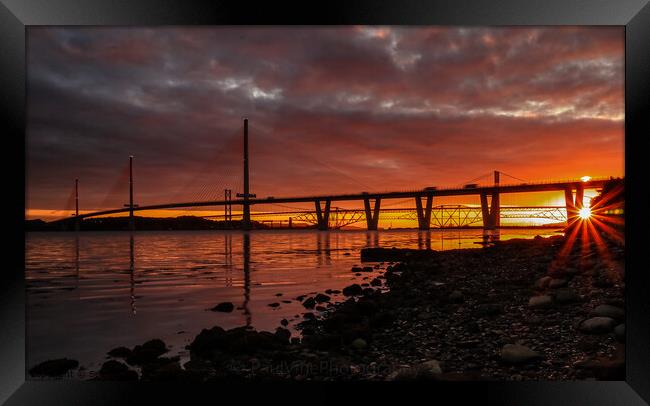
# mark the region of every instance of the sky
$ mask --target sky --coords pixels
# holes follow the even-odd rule
[[[624,27],[344,27],[198,27],[140,28],[28,27],[27,216],[45,218],[69,207],[75,178],[79,178],[81,211],[122,206],[128,200],[127,157],[134,154],[135,196],[139,205],[222,197],[225,187],[242,192],[242,117],[250,120],[251,191],[259,197],[421,189],[426,186],[458,186],[495,170],[503,171],[502,183],[574,178],[624,175]],[[519,204],[550,204],[562,197],[541,194],[510,199]]]

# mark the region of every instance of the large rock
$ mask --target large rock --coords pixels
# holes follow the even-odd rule
[[[536,289],[541,290],[547,288],[552,278],[548,276],[544,276],[536,281],[534,285]]]
[[[218,304],[211,309],[212,311],[221,312],[231,312],[235,309],[233,303],[229,302],[223,302]]]
[[[555,301],[560,304],[574,303],[580,300],[580,298],[573,290],[569,289],[560,289],[555,292]]]
[[[132,351],[131,355],[126,358],[127,363],[130,365],[142,365],[151,362],[161,355],[168,351],[164,342],[159,339],[154,339],[148,341],[141,345],[136,345]]]
[[[131,349],[130,349],[126,347],[118,347],[108,352],[108,355],[115,358],[127,358],[132,354]]]
[[[560,288],[566,286],[568,282],[566,279],[551,279],[549,283],[549,288],[554,289]]]
[[[343,289],[343,294],[346,296],[354,296],[361,295],[363,291],[363,290],[360,285],[356,284],[351,284],[353,285],[348,286]]]
[[[287,343],[289,343],[291,337],[291,333],[288,329],[284,328],[278,327],[275,332],[275,337],[282,342]]]
[[[113,360],[109,360],[103,364],[99,372],[99,378],[103,380],[120,381],[134,381],[138,380],[138,373],[132,370],[126,365],[120,362]]]
[[[367,347],[367,343],[364,339],[360,338],[358,338],[353,341],[352,340],[351,346],[356,349],[359,350],[365,349]]]
[[[315,299],[310,297],[311,298],[308,298],[302,303],[305,308],[313,309],[316,305],[316,301]]]
[[[449,296],[449,301],[453,303],[459,303],[463,301],[463,295],[461,291],[458,290],[452,291]]]
[[[518,364],[523,363],[540,358],[541,356],[536,352],[525,346],[516,344],[507,344],[502,347],[501,353],[501,359],[505,362],[513,364]]]
[[[58,359],[50,360],[43,362],[31,368],[29,372],[31,376],[44,376],[53,377],[60,376],[75,368],[79,366],[78,360],[64,358]]]
[[[607,317],[615,319],[624,319],[625,313],[623,309],[615,306],[605,304],[601,304],[592,310],[591,313],[592,316],[601,317]]]
[[[386,380],[391,381],[401,381],[424,380],[431,380],[438,379],[442,373],[442,370],[439,361],[435,360],[430,360],[409,368],[401,368],[393,372],[386,377]]]
[[[320,293],[314,297],[314,300],[319,303],[329,302],[331,300],[330,296]]]
[[[607,317],[593,317],[582,322],[579,327],[580,331],[589,334],[602,334],[610,332],[616,326],[616,322],[613,318]]]
[[[614,330],[617,340],[624,343],[625,341],[625,324],[621,324],[617,326],[616,326]]]
[[[552,297],[548,295],[542,295],[538,296],[534,296],[529,299],[528,306],[535,308],[547,307],[552,305],[553,301]]]

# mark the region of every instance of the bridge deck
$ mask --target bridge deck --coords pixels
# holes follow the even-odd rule
[[[545,191],[563,191],[567,188],[574,188],[580,185],[585,189],[593,189],[602,188],[605,183],[612,179],[595,179],[585,182],[578,180],[559,181],[542,183],[529,183],[493,186],[484,186],[469,188],[441,188],[434,190],[417,190],[386,192],[361,193],[334,195],[315,195],[311,196],[249,199],[249,205],[276,203],[295,203],[321,201],[348,201],[370,199],[392,199],[422,196],[429,196],[440,197],[447,196],[480,195],[484,193],[491,194],[497,191],[501,194],[506,193],[540,192]],[[242,198],[228,201],[222,200],[214,201],[180,202],[134,207],[132,211],[138,211],[175,208],[193,207],[221,206],[226,204],[241,205],[245,202]],[[84,218],[129,212],[129,207],[81,214],[78,218]]]

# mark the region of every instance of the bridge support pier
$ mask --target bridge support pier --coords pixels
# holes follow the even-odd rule
[[[483,229],[494,229],[500,227],[500,198],[499,193],[495,190],[491,195],[491,201],[489,206],[487,197],[489,194],[484,192],[480,194],[483,223]]]
[[[371,211],[370,199],[365,197],[364,201],[364,205],[367,224],[367,230],[377,230],[379,215],[381,198],[375,198],[374,206]]]
[[[583,208],[584,188],[582,184],[575,184],[575,199],[573,193],[573,189],[570,185],[565,188],[565,199],[567,218],[567,231],[573,228],[578,222],[579,211]]]
[[[327,199],[325,202],[325,207],[321,209],[321,201],[316,199],[315,203],[316,213],[318,224],[318,230],[329,230],[329,224],[330,206],[331,200]]]
[[[420,230],[429,230],[431,217],[433,196],[428,194],[426,197],[426,206],[424,210],[422,204],[422,196],[418,196],[415,198],[416,204],[416,209],[418,222],[418,226]]]

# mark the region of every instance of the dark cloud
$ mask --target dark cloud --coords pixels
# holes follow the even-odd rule
[[[32,209],[60,209],[65,203],[74,178],[81,178],[86,208],[122,204],[123,197],[104,198],[127,165],[127,155],[136,155],[137,195],[141,204],[183,200],[225,187],[241,190],[241,118],[246,115],[251,121],[252,183],[259,196],[415,188],[435,184],[454,184],[497,168],[527,179],[565,178],[581,175],[621,175],[623,170],[623,68],[624,30],[619,27],[468,28],[414,27],[361,27],[293,28],[232,27],[210,28],[28,28],[28,207]]]

